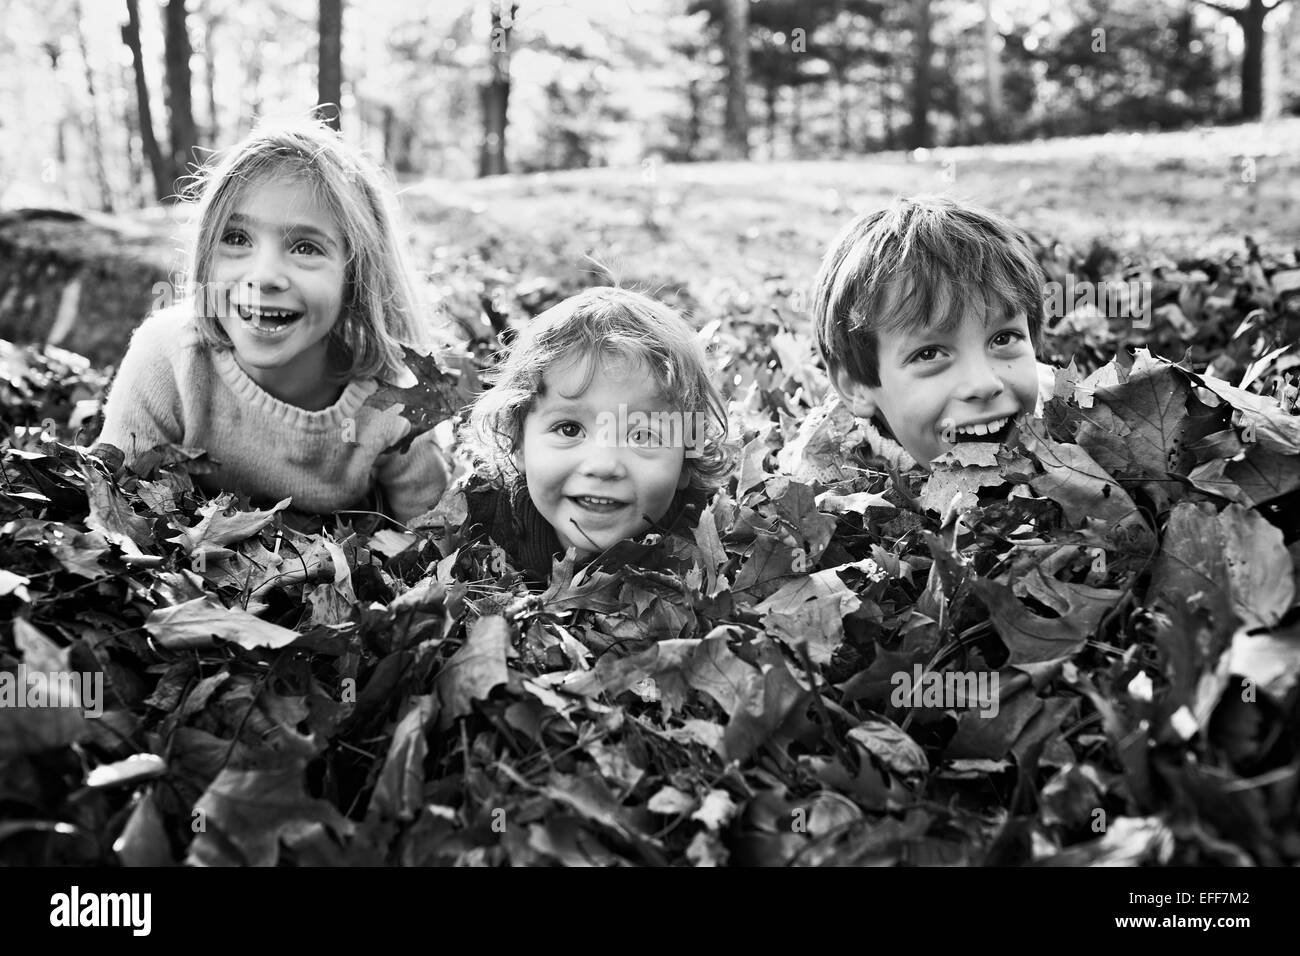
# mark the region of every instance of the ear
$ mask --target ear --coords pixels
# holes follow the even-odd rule
[[[679,491],[684,489],[689,485],[691,478],[691,472],[684,464],[682,468],[675,488]]]
[[[877,411],[877,389],[865,385],[852,378],[844,367],[832,371],[830,376],[833,387],[852,413],[859,418],[870,419]]]

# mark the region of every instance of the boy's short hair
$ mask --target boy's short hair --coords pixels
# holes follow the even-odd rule
[[[859,216],[838,236],[822,261],[813,295],[813,322],[819,351],[830,371],[842,370],[858,384],[879,388],[879,334],[923,327],[946,333],[957,325],[972,301],[1009,316],[1025,311],[1035,353],[1041,346],[1044,274],[1023,233],[1003,217],[977,207],[944,197],[898,198],[882,210]]]

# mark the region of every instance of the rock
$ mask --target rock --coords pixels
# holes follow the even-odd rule
[[[118,362],[124,351],[131,331],[151,309],[160,293],[154,284],[168,282],[173,254],[175,225],[171,220],[143,221],[49,209],[24,209],[0,214],[0,337],[21,344],[55,344],[86,356],[97,366]]]

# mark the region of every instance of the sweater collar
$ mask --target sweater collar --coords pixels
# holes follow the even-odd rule
[[[378,382],[373,379],[353,379],[348,383],[339,399],[332,406],[316,411],[311,411],[294,406],[274,397],[259,386],[239,365],[231,349],[215,349],[213,361],[218,373],[236,396],[253,407],[294,427],[311,431],[320,431],[341,428],[346,420],[354,418],[368,397],[378,389]]]

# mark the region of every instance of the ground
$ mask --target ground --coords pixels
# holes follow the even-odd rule
[[[510,297],[540,278],[562,291],[598,280],[643,285],[685,307],[716,301],[721,289],[734,301],[774,279],[790,292],[808,287],[828,242],[856,213],[878,207],[897,194],[936,192],[962,196],[1004,213],[1044,243],[1059,240],[1081,255],[1098,241],[1143,263],[1157,257],[1221,257],[1243,250],[1247,234],[1279,254],[1300,244],[1300,118],[1275,122],[1157,134],[1114,134],[999,146],[932,150],[928,154],[882,153],[849,160],[823,162],[654,164],[628,169],[591,169],[456,182],[425,180],[402,184],[401,197],[413,249],[412,264],[433,281],[435,304],[447,305],[446,277],[471,273],[476,290],[467,307],[477,311],[477,291],[504,288]],[[30,225],[0,226],[0,239],[16,238],[96,265],[93,288],[82,289],[81,308],[93,329],[73,330],[59,342],[102,363],[115,362],[130,330],[154,301],[151,284],[181,269],[188,208],[149,209],[109,220],[123,237],[110,243],[154,264],[150,282],[106,264],[118,260],[72,228],[63,243]],[[26,342],[41,338],[54,326],[60,297],[46,289],[33,302],[38,315],[7,318],[0,334]],[[66,283],[67,269],[53,280]]]
[[[1058,239],[1085,251],[1095,239],[1145,259],[1154,250],[1172,258],[1240,251],[1246,233],[1266,244],[1295,246],[1300,240],[1300,118],[1265,125],[1257,124],[1173,133],[1095,136],[993,147],[932,150],[923,160],[905,153],[883,153],[844,161],[648,165],[642,168],[581,170],[467,182],[422,181],[404,187],[403,202],[420,227],[421,241],[445,246],[504,245],[506,267],[533,274],[582,269],[584,256],[593,256],[620,277],[691,289],[697,296],[717,280],[746,284],[781,276],[797,285],[810,282],[827,243],[854,214],[881,206],[894,195],[933,192],[963,196],[1004,214],[1043,240]]]

